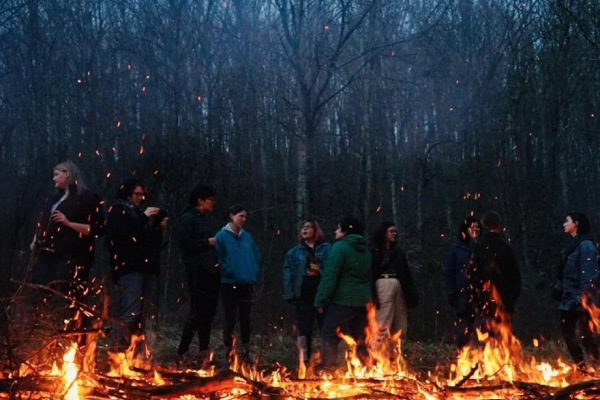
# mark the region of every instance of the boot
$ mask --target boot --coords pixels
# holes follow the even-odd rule
[[[298,358],[299,360],[303,360],[304,364],[307,365],[310,359],[310,355],[308,343],[308,337],[306,336],[299,336],[297,339],[298,354]]]

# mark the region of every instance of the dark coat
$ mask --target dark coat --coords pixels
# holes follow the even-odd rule
[[[151,226],[151,220],[137,207],[128,201],[120,199],[113,204],[108,213],[107,224],[108,231],[107,238],[113,281],[117,282],[120,277],[133,272],[144,272],[158,274],[160,269],[160,253],[162,245],[162,229]]]
[[[394,245],[390,250],[390,264],[394,270],[398,280],[400,281],[407,308],[413,308],[417,306],[419,301],[418,291],[416,289],[410,268],[407,261],[406,255],[399,245]],[[383,251],[379,248],[373,245],[371,246],[372,260],[371,268],[372,272],[372,291],[375,297],[377,292],[375,288],[375,281],[380,278],[383,272],[382,268],[383,256]]]
[[[469,301],[469,292],[467,284],[467,279],[471,249],[469,245],[463,242],[456,242],[452,247],[444,265],[446,293],[452,306],[458,315],[469,314],[472,310],[472,305]]]
[[[594,244],[591,240],[583,240],[578,245],[566,258],[562,284],[562,299],[558,310],[570,311],[573,307],[582,303],[583,298],[587,296],[597,304],[598,303],[597,284],[599,275],[598,254],[597,250]]]
[[[496,308],[496,304],[492,302],[491,291],[485,288],[485,283],[490,282],[497,291],[504,309],[509,313],[513,312],[521,290],[521,273],[512,249],[508,242],[497,233],[490,232],[483,235],[473,244],[471,273],[468,277],[474,291],[474,301],[479,314],[494,315]]]
[[[65,228],[62,224],[51,221],[51,207],[64,195],[60,193],[47,200],[37,225],[36,236],[36,245],[41,249],[50,249],[56,254],[68,260],[73,264],[87,267],[88,271],[94,259],[95,241],[105,233],[105,216],[103,203],[99,197],[88,189],[83,189],[79,194],[77,188],[74,184],[69,190],[70,194],[56,209],[64,214],[67,219],[73,223],[90,224],[90,232],[88,236],[81,235],[74,230]]]
[[[208,239],[214,237],[219,229],[215,225],[211,224],[207,216],[195,208],[192,208],[184,212],[180,219],[178,230],[178,241],[181,252],[182,260],[187,268],[202,268],[214,275],[219,273],[218,262],[218,257],[215,246],[210,245]]]

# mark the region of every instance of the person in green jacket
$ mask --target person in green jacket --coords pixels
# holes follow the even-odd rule
[[[338,327],[344,333],[349,335],[357,342],[357,354],[364,363],[368,358],[365,340],[366,336],[365,331],[368,325],[366,304],[372,302],[371,281],[371,254],[362,235],[364,231],[362,222],[354,217],[347,217],[341,220],[335,233],[336,242],[330,250],[316,295],[314,304],[321,313],[326,306],[327,310],[321,334],[322,338],[322,358],[321,365],[317,367],[317,372],[321,371],[328,372],[336,367],[338,345],[340,340],[337,331]]]

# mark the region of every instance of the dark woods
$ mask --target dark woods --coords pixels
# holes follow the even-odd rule
[[[501,0],[322,1],[278,0],[32,1],[10,0],[0,2],[0,165],[3,194],[0,198],[0,297],[10,297],[25,274],[36,217],[45,197],[52,195],[52,166],[70,158],[81,168],[88,186],[112,203],[119,182],[134,176],[147,183],[148,205],[166,208],[173,226],[185,207],[188,191],[198,183],[210,183],[218,192],[215,215],[224,215],[228,205],[242,203],[250,210],[248,226],[264,254],[256,317],[280,326],[280,316],[289,313],[281,296],[281,272],[284,253],[294,244],[300,215],[320,221],[330,241],[336,220],[348,212],[362,217],[370,234],[383,219],[396,221],[422,300],[411,316],[411,337],[441,338],[453,318],[443,291],[442,261],[454,239],[461,218],[493,208],[501,213],[522,270],[524,288],[515,319],[517,332],[556,332],[556,306],[548,300],[559,255],[565,211],[581,210],[598,223],[600,152],[600,4],[592,0],[523,1]],[[178,249],[171,239],[164,249],[158,302],[160,321],[182,322],[187,314]],[[106,249],[100,246],[92,274],[103,277],[109,273]]]

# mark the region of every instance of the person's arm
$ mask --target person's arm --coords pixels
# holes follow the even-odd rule
[[[419,301],[419,297],[408,262],[406,255],[403,250],[399,248],[398,253],[399,251],[397,263],[398,261],[400,263],[401,273],[401,281],[402,287],[404,294],[405,301],[408,308],[413,308],[417,306]]]
[[[227,253],[226,245],[223,231],[221,231],[215,236],[216,240],[216,244],[215,248],[217,252],[218,256],[218,261],[220,270],[222,276],[229,277],[229,267],[226,261]]]
[[[184,249],[188,251],[203,251],[212,248],[216,243],[216,241],[211,242],[209,237],[198,237],[194,235],[194,223],[193,219],[188,217],[183,217],[179,225],[179,242],[180,248]]]
[[[294,298],[294,272],[291,257],[290,255],[293,250],[287,253],[284,260],[283,271],[283,298],[286,300],[290,300]]]
[[[91,230],[90,224],[86,224],[73,222],[68,219],[61,211],[57,210],[51,215],[51,220],[55,223],[59,223],[68,228],[73,230],[81,235],[86,236],[90,236],[90,228]]]
[[[315,299],[314,306],[318,308],[321,308],[329,304],[331,298],[337,287],[338,280],[341,273],[344,259],[342,247],[341,243],[333,246],[328,256],[322,276]]]
[[[595,246],[590,242],[585,241],[580,246],[579,262],[580,270],[580,279],[579,290],[577,296],[577,301],[581,302],[584,294],[596,290],[596,284],[598,280],[599,272],[598,268],[599,268],[597,259],[598,255]]]
[[[521,278],[520,269],[516,258],[512,249],[509,244],[507,256],[508,258],[508,265],[510,266],[509,273],[509,279],[507,280],[511,285],[511,295],[513,304],[517,302],[521,292]]]

